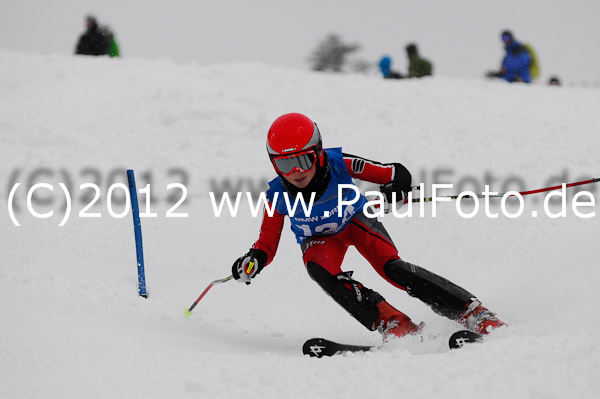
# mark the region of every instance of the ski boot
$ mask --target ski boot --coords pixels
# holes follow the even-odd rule
[[[406,315],[393,307],[385,301],[383,301],[377,304],[379,311],[379,316],[376,321],[375,325],[384,338],[384,342],[388,342],[390,338],[395,337],[400,338],[409,334],[416,334],[420,332],[424,326],[423,322],[417,325]]]
[[[468,329],[481,335],[487,335],[497,328],[507,325],[499,319],[495,314],[484,307],[481,304],[478,300],[474,299],[467,306],[463,311],[457,320],[460,323]]]

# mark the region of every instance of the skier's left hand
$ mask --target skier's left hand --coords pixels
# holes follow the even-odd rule
[[[410,186],[406,186],[394,181],[390,182],[380,186],[380,190],[385,197],[388,203],[392,203],[393,199],[392,194],[396,192],[395,198],[396,202],[400,202],[404,203],[406,198],[408,197],[408,193],[412,191],[412,189]]]

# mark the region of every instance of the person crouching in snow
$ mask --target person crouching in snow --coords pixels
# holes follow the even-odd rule
[[[267,151],[278,177],[271,181],[267,193],[269,209],[275,208],[271,216],[265,209],[259,237],[250,250],[234,262],[231,273],[236,280],[248,284],[272,261],[276,253],[286,214],[290,218],[291,228],[301,246],[305,266],[310,277],[330,296],[359,322],[371,331],[378,330],[385,339],[419,333],[424,323],[417,325],[405,314],[393,307],[378,293],[352,278],[352,272],[340,269],[348,246],[353,245],[383,279],[394,286],[421,300],[437,313],[460,323],[468,329],[481,334],[487,334],[504,324],[471,293],[442,277],[401,259],[393,242],[381,222],[374,218],[369,218],[362,212],[367,199],[361,194],[357,202],[351,203],[357,192],[347,186],[340,192],[343,202],[338,197],[338,185],[352,185],[352,178],[380,184],[382,193],[391,202],[393,192],[399,201],[404,201],[411,189],[411,174],[401,163],[380,163],[343,153],[341,148],[323,149],[320,132],[316,124],[304,114],[290,113],[275,119],[268,132]],[[315,196],[310,218],[302,212],[289,216],[286,202],[281,199],[286,194],[292,199],[301,194],[305,200]],[[338,203],[343,205],[338,213]]]

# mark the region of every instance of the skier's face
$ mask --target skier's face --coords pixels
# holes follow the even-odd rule
[[[512,44],[513,40],[512,36],[508,35],[509,34],[505,34],[501,37],[505,48],[507,48]]]
[[[314,177],[316,173],[316,162],[308,171],[304,171],[297,169],[289,175],[283,176],[288,182],[296,187],[301,189],[306,187],[311,182]]]

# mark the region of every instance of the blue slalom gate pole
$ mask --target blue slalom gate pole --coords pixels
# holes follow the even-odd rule
[[[144,263],[141,225],[139,214],[139,209],[136,185],[133,170],[127,170],[127,174],[129,187],[134,229],[135,240],[137,259],[138,281],[138,294],[146,299],[148,296],[146,288]]]

